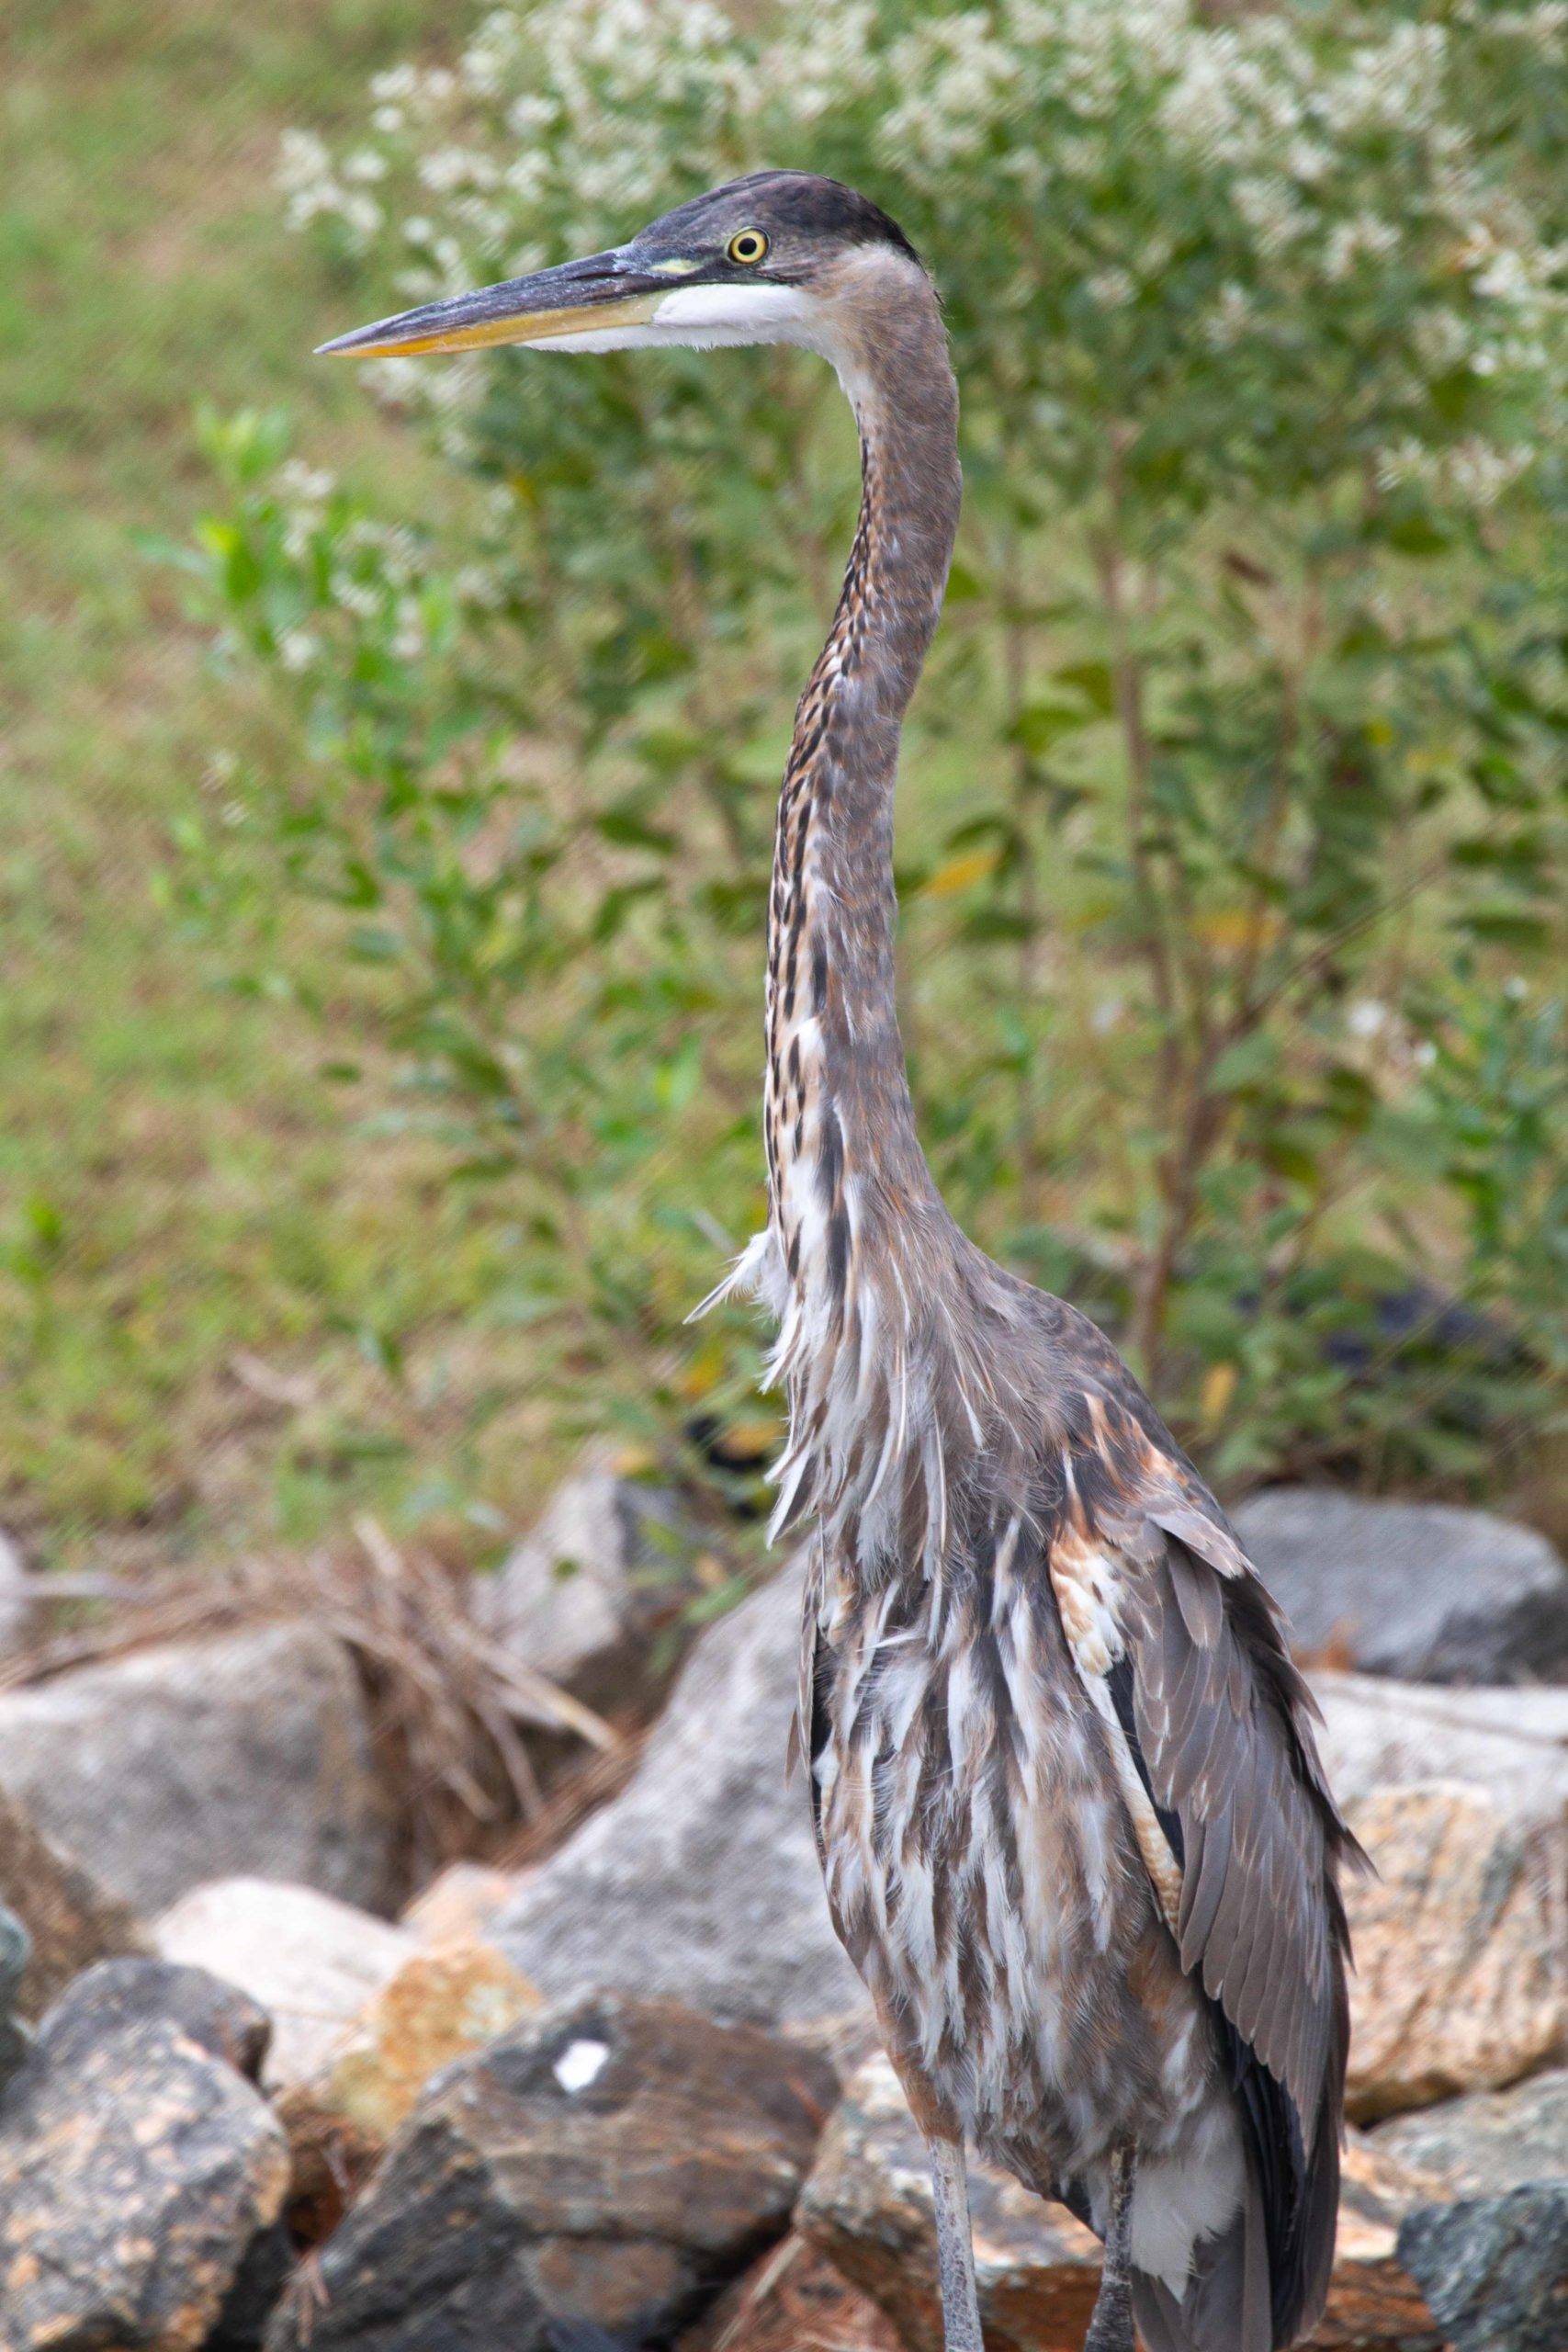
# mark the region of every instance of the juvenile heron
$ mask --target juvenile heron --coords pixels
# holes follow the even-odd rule
[[[947,2352],[981,2352],[964,2155],[970,2142],[1094,2227],[1107,2250],[1087,2352],[1133,2352],[1134,2318],[1151,2352],[1269,2352],[1296,2341],[1323,2309],[1334,2248],[1347,2027],[1347,1937],[1337,1869],[1354,1850],[1317,1758],[1309,1694],[1288,1657],[1280,1618],[1217,1505],[1105,1338],[1080,1313],[993,1265],[957,1228],[938,1194],[915,1131],[895,1002],[892,810],[901,725],[939,616],[960,508],[956,390],[934,287],[906,236],[874,203],[818,176],[768,171],[679,207],[616,249],[389,319],[325,346],[349,355],[439,353],[514,342],[573,351],[785,342],[833,364],[859,421],[863,471],[860,522],[829,639],[800,700],[779,807],[768,929],[764,1094],[770,1219],[722,1287],[756,1294],[775,1313],[791,1419],[773,1531],[814,1521],[798,1711],[829,1900],[930,2148]]]

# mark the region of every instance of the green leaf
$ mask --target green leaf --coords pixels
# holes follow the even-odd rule
[[[1024,707],[1005,733],[1004,740],[1017,744],[1037,757],[1048,752],[1056,742],[1093,723],[1093,715],[1077,706],[1057,701],[1037,701]]]
[[[630,804],[622,803],[598,812],[593,820],[595,829],[606,842],[619,847],[642,849],[661,856],[671,855],[677,845],[673,833],[652,823]]]
[[[1456,926],[1474,937],[1496,944],[1529,951],[1545,949],[1551,938],[1550,927],[1543,918],[1509,908],[1495,906],[1466,910],[1455,918]]]
[[[1109,664],[1102,661],[1086,661],[1068,664],[1055,670],[1052,674],[1056,682],[1077,692],[1094,713],[1103,718],[1112,715],[1115,703],[1115,690],[1113,673]]]
[[[1275,1072],[1280,1062],[1280,1042],[1267,1029],[1260,1027],[1227,1046],[1217,1057],[1209,1077],[1212,1089],[1222,1094],[1235,1093],[1250,1089]]]

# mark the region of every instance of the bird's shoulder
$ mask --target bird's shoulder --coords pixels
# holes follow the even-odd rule
[[[1133,1561],[1157,1551],[1167,1538],[1185,1544],[1220,1576],[1260,1580],[1222,1506],[1108,1336],[1082,1309],[981,1259],[989,1311],[976,1320],[993,1323],[1013,1428],[1023,1441],[1017,1453],[1005,1442],[1001,1451],[1015,1482],[1039,1476],[1048,1498],[1048,1517],[1071,1532],[1111,1533],[1127,1546]],[[1268,1614],[1282,1636],[1281,1623],[1270,1600]]]

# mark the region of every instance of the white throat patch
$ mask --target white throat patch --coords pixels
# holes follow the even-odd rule
[[[655,314],[655,326],[680,341],[691,339],[750,342],[793,341],[808,332],[819,308],[813,299],[797,288],[762,282],[745,285],[683,287],[662,298]]]
[[[676,287],[659,300],[651,318],[642,323],[558,334],[535,348],[585,352],[691,346],[697,348],[789,342],[819,348],[814,329],[820,321],[820,305],[798,288],[761,282],[754,284]]]

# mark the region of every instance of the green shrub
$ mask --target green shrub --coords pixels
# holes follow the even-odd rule
[[[1215,25],[1177,0],[1011,0],[962,10],[858,0],[783,0],[743,32],[702,0],[536,0],[491,11],[451,70],[408,66],[377,80],[364,133],[337,154],[297,133],[284,159],[288,212],[337,256],[354,319],[619,241],[667,204],[763,161],[833,172],[883,199],[931,257],[944,295],[964,398],[965,522],[947,619],[908,740],[900,838],[906,1021],[923,1135],[955,1210],[995,1252],[1100,1312],[1226,1481],[1289,1468],[1462,1485],[1541,1421],[1561,1367],[1568,1112],[1555,983],[1563,881],[1563,300],[1548,133],[1568,51],[1562,10],[1305,11]],[[763,1215],[756,1114],[761,924],[773,805],[793,699],[825,624],[856,495],[850,427],[817,362],[775,352],[378,362],[365,375],[483,494],[417,530],[292,458],[274,421],[208,423],[226,495],[199,551],[208,607],[299,712],[303,755],[288,790],[240,774],[198,880],[209,904],[257,854],[284,859],[298,893],[340,910],[344,950],[381,965],[401,1107],[449,1138],[454,1172],[510,1188],[541,1310],[580,1323],[579,1377],[595,1413],[629,1415],[653,1435],[744,1418],[758,1352],[744,1321],[682,1338],[681,1316]]]

